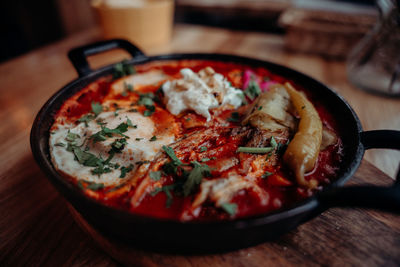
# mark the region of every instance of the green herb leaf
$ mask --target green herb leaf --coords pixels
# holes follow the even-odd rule
[[[85,190],[85,187],[83,185],[82,180],[78,180],[78,184],[77,182],[78,187],[82,190]]]
[[[264,154],[272,151],[275,149],[272,147],[239,147],[236,152],[238,153],[241,152],[247,153]]]
[[[204,152],[207,151],[207,147],[202,146],[201,148],[200,146],[200,152]]]
[[[248,103],[246,99],[245,94],[243,91],[240,91],[240,94],[237,95],[241,98],[242,104],[240,105],[247,105]]]
[[[91,173],[94,175],[100,175],[106,173],[108,173],[112,171],[109,167],[100,166],[98,167],[94,168],[96,169],[91,170]]]
[[[121,95],[125,97],[126,96],[128,95],[128,92],[132,92],[134,91],[133,89],[133,85],[131,84],[129,84],[124,81],[124,89],[121,94]]]
[[[227,119],[229,122],[239,122],[240,114],[237,112],[232,112],[231,115],[231,117]]]
[[[150,138],[149,141],[152,142],[157,140],[157,138],[158,137],[154,136]]]
[[[202,157],[201,162],[205,162],[210,161],[210,158],[203,158]]]
[[[111,150],[108,152],[109,154],[114,153],[121,153],[122,151],[125,147],[126,144],[127,146],[127,142],[126,138],[122,138],[120,139],[116,139],[111,145]]]
[[[65,144],[60,142],[61,143],[56,143],[55,146],[63,147],[67,146]]]
[[[154,105],[154,104],[153,100],[149,97],[141,97],[139,101],[138,100],[138,105],[150,106]]]
[[[236,214],[237,210],[237,204],[233,203],[223,203],[222,205],[221,203],[221,208],[230,215],[233,216]]]
[[[153,171],[149,173],[150,178],[155,181],[159,181],[161,178],[161,171],[154,171],[153,173]]]
[[[203,177],[212,175],[211,174],[211,170],[208,165],[204,164],[200,164],[199,162],[195,161],[191,162],[191,163],[194,167],[189,174],[188,177],[183,186],[183,190],[184,196],[188,196],[195,188],[196,186],[200,184],[203,178]]]
[[[128,112],[138,112],[138,110],[134,108],[133,109],[129,109]]]
[[[96,191],[100,189],[104,188],[104,184],[102,183],[100,183],[90,182],[87,186],[86,188],[91,190]]]
[[[81,137],[77,134],[70,132],[68,132],[66,138],[65,138],[68,142],[72,142],[76,141],[77,138],[79,138]]]
[[[137,125],[133,125],[132,121],[128,118],[127,117],[127,122],[126,122],[129,127],[134,128],[136,129],[137,127]]]
[[[274,173],[267,171],[260,177],[264,179],[267,178],[267,177],[272,175]]]
[[[91,114],[87,114],[81,117],[81,118],[76,121],[80,122],[84,122],[86,127],[88,127],[88,122],[89,122],[95,118],[95,115]]]
[[[173,196],[172,195],[171,190],[174,190],[176,185],[174,184],[170,184],[172,185],[168,185],[161,187],[156,187],[154,191],[149,194],[154,197],[156,195],[161,192],[163,192],[165,193],[167,197],[166,206],[168,209],[172,204],[173,200]]]
[[[103,110],[103,108],[101,104],[96,102],[93,102],[91,103],[92,111],[95,115],[97,117]]]
[[[175,164],[176,162],[176,165],[181,165],[183,164],[175,154],[174,150],[170,147],[164,145],[163,147],[162,145],[162,148],[165,152],[171,159]]]
[[[122,136],[126,138],[130,138],[122,133],[126,132],[128,129],[128,124],[126,123],[120,123],[115,129],[111,129],[104,126],[101,126],[101,130],[89,137],[92,139],[94,143],[100,141],[104,141],[108,138],[106,137],[112,137],[114,133],[115,134]]]
[[[245,94],[250,100],[254,100],[255,98],[261,94],[261,90],[258,84],[255,80],[251,80],[248,85],[244,92]]]
[[[274,137],[272,135],[271,138],[270,143],[273,148],[276,148],[278,145]]]
[[[143,112],[143,116],[148,117],[150,116],[155,112],[150,110],[146,110]]]
[[[139,165],[146,164],[150,163],[150,161],[146,160],[142,161],[139,161],[135,163],[135,164]]]
[[[75,146],[73,149],[73,152],[77,161],[84,166],[93,167],[101,166],[103,164],[101,159],[97,157],[93,154],[89,152],[82,151],[80,148]]]
[[[122,61],[122,62],[115,64],[114,69],[113,75],[113,79],[117,79],[122,77],[136,73],[136,71],[132,66],[128,64],[126,60]]]
[[[143,139],[144,138],[135,138],[136,141],[139,141]]]
[[[132,171],[134,166],[131,164],[127,167],[121,167],[121,173],[119,177],[120,178],[124,178],[128,172]]]

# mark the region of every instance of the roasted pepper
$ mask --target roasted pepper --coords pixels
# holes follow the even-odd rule
[[[313,105],[305,96],[295,89],[294,89],[290,83],[285,83],[285,87],[291,99],[292,103],[300,117],[298,129],[288,146],[283,158],[286,163],[294,172],[298,183],[302,186],[308,188],[315,188],[318,184],[316,180],[311,180],[307,181],[304,176],[305,173],[312,170],[315,166],[321,145],[322,135],[322,124],[319,116]]]

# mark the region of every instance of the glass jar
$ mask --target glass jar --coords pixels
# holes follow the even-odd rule
[[[379,20],[375,26],[354,48],[349,55],[347,63],[347,71],[348,77],[351,83],[360,88],[371,92],[383,94],[391,96],[400,96],[400,4],[400,0],[378,0],[377,2],[380,13]]]

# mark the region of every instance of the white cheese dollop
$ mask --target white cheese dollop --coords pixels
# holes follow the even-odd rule
[[[208,67],[195,74],[191,69],[185,68],[180,71],[183,77],[184,78],[165,82],[162,87],[165,96],[164,100],[167,108],[172,114],[177,115],[186,110],[193,110],[198,114],[204,116],[208,122],[211,118],[209,110],[224,105],[230,105],[236,108],[240,106],[242,102],[242,91],[231,86],[231,85],[223,75],[214,72],[212,68]]]

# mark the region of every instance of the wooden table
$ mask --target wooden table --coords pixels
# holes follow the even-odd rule
[[[89,237],[78,227],[71,217],[62,198],[49,183],[34,162],[29,145],[29,131],[35,115],[46,100],[57,90],[77,76],[66,55],[70,48],[89,43],[100,39],[99,31],[95,29],[74,36],[7,62],[0,64],[0,103],[2,107],[0,111],[0,215],[0,265],[45,265],[50,266],[67,265],[107,265],[116,266],[116,262],[96,247]],[[397,265],[400,261],[400,217],[372,211],[334,209],[293,231],[276,241],[247,249],[220,255],[188,257],[141,254],[138,265],[155,266],[159,264],[177,266],[233,265],[240,266],[274,263],[278,265],[313,264],[338,264]],[[175,29],[173,41],[168,46],[143,50],[150,55],[173,52],[212,52],[229,53],[259,58],[283,64],[308,74],[326,83],[345,97],[357,112],[366,130],[385,128],[400,130],[400,100],[378,97],[356,89],[347,83],[344,62],[330,61],[314,56],[291,54],[284,51],[282,36],[232,31],[194,26],[177,25]],[[367,153],[365,158],[393,177],[399,161],[399,152],[379,151]],[[365,160],[355,180],[359,182],[388,182],[388,177]],[[95,67],[126,58],[126,54],[117,51],[94,57],[90,62]],[[324,245],[327,252],[337,251],[330,255],[324,255]],[[149,255],[156,258],[152,260],[144,260]]]

